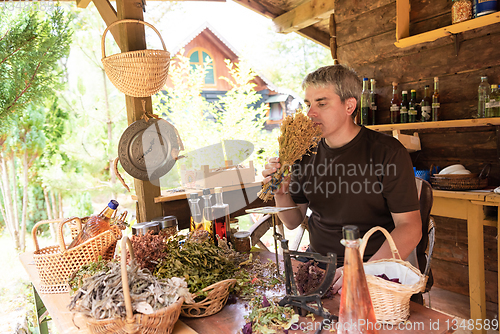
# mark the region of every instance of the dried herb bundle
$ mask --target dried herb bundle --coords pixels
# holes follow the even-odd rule
[[[243,300],[250,300],[256,296],[274,290],[278,293],[280,293],[284,285],[284,275],[277,276],[275,263],[271,260],[263,262],[258,258],[254,260],[251,257],[249,260],[240,264],[241,266],[240,270],[236,273],[236,277],[238,284],[236,290],[239,298]]]
[[[72,291],[77,291],[83,284],[83,279],[92,276],[101,271],[108,272],[110,268],[108,265],[108,261],[102,259],[102,256],[99,256],[97,262],[91,262],[82,266],[79,270],[72,274],[68,282],[70,287]]]
[[[126,318],[125,299],[122,285],[121,266],[119,262],[108,262],[109,270],[108,272],[101,271],[93,276],[84,279],[84,284],[73,297],[69,306],[69,310],[76,310],[96,319],[121,318]],[[193,302],[184,278],[174,278],[166,280],[160,280],[153,276],[149,271],[140,269],[134,262],[127,269],[130,291],[130,296],[134,313],[150,314],[175,302],[181,297],[185,298],[187,302]]]
[[[136,261],[140,268],[147,269],[152,273],[162,258],[166,256],[165,251],[166,246],[165,237],[162,235],[153,235],[150,230],[147,234],[139,236],[135,235],[130,238],[134,251]],[[130,255],[127,252],[127,260],[130,259]]]
[[[160,278],[181,277],[185,277],[188,284],[189,290],[193,293],[199,292],[206,287],[217,282],[227,279],[232,278],[236,269],[235,265],[225,257],[220,255],[217,247],[210,242],[206,241],[200,243],[191,241],[190,239],[186,240],[184,236],[178,236],[168,239],[166,247],[166,255],[157,267],[154,274]],[[185,241],[180,248],[180,241],[185,240]]]
[[[295,323],[299,321],[299,315],[295,313],[292,307],[285,307],[281,306],[271,301],[270,303],[265,296],[263,298],[257,297],[250,303],[251,313],[245,317],[247,324],[243,327],[242,332],[244,334],[262,334],[275,333],[279,330],[288,330]]]
[[[298,109],[295,114],[287,116],[283,121],[280,127],[281,134],[278,139],[279,143],[279,155],[281,167],[274,173],[270,182],[266,183],[258,194],[261,199],[266,202],[274,197],[273,193],[280,187],[283,180],[289,173],[291,165],[297,160],[301,160],[304,155],[310,153],[313,148],[317,146],[321,136],[321,130],[302,110]]]
[[[316,262],[313,260],[307,261],[309,262],[299,264],[297,271],[295,274],[295,279],[297,287],[301,295],[303,295],[315,290],[322,282],[325,274],[324,270],[318,267]],[[324,296],[324,298],[333,298],[334,294],[333,293],[332,286],[330,286]]]

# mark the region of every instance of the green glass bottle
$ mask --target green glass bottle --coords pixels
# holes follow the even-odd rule
[[[416,94],[416,90],[411,90],[411,97],[408,106],[408,122],[416,122],[417,118],[417,105]]]
[[[402,92],[402,99],[400,107],[400,123],[408,123],[408,106],[409,104],[408,99],[408,95],[406,90],[405,90],[403,91]]]

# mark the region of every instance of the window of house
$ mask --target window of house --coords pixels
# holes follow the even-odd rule
[[[205,83],[207,85],[215,85],[215,71],[213,59],[207,51],[207,50],[197,48],[192,50],[189,56],[191,66],[194,70],[198,66],[206,66]]]
[[[270,103],[270,108],[269,119],[272,120],[281,120],[282,118],[282,108],[280,103],[279,102],[277,103]]]

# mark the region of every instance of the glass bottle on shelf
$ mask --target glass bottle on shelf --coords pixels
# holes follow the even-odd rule
[[[482,76],[481,79],[481,83],[479,84],[478,91],[478,111],[477,116],[478,118],[482,118],[486,117],[486,101],[488,98],[490,94],[490,86],[487,79],[487,76]]]
[[[376,80],[374,79],[370,79],[371,86],[370,95],[369,93],[370,105],[370,115],[369,120],[371,125],[375,125],[376,124],[377,104],[377,95],[375,91],[376,87]]]
[[[426,85],[424,89],[424,97],[421,102],[421,121],[430,121],[431,119],[432,110],[431,103],[430,89],[429,85]]]
[[[497,0],[474,0],[475,6],[475,16],[473,17],[478,17],[496,12],[497,10]]]
[[[395,82],[392,83],[393,89],[393,95],[391,100],[390,111],[390,115],[391,123],[394,124],[399,123],[400,113],[400,100],[398,94],[398,87],[397,89],[398,84]]]
[[[343,238],[341,242],[345,246],[342,289],[339,313],[338,334],[374,334],[378,333],[376,323],[375,313],[373,307],[364,270],[363,263],[359,250],[361,241],[358,227],[353,225],[348,225],[343,227]]]
[[[491,91],[487,100],[486,105],[486,109],[487,117],[500,117],[500,92],[498,89],[498,85],[492,83],[491,87]]]
[[[451,11],[452,20],[452,24],[453,24],[465,21],[471,19],[473,15],[473,5],[471,0],[453,0],[453,3]]]
[[[114,213],[119,205],[116,200],[111,200],[103,211],[97,215],[91,216],[87,221],[80,232],[70,244],[67,249],[73,248],[98,235],[111,229],[110,228],[111,218]]]
[[[191,213],[190,224],[190,231],[200,230],[204,230],[202,216],[199,204],[200,198],[199,199],[199,194],[196,192],[192,192],[194,193],[190,193],[189,201],[188,201]]]
[[[212,194],[211,196],[210,190],[209,188],[205,188],[204,190],[203,188],[203,194],[202,196],[204,200],[203,213],[203,228],[210,233],[209,234],[209,235],[213,242],[213,236],[214,236],[212,227],[213,219],[213,212],[211,200]]]
[[[439,79],[438,77],[434,77],[434,91],[432,97],[432,106],[431,104],[432,110],[432,121],[439,121],[440,107],[439,84]]]
[[[360,104],[361,118],[361,125],[369,125],[369,115],[370,105],[369,94],[370,94],[368,85],[369,83],[368,78],[363,78],[363,88],[361,94]]]
[[[411,90],[411,96],[410,100],[408,104],[408,122],[413,123],[411,122],[416,122],[417,118],[417,105],[416,94],[416,90]]]
[[[400,122],[403,123],[407,123],[408,121],[408,99],[408,95],[406,90],[405,90],[403,91],[402,92],[402,99],[400,107]]]
[[[230,213],[228,204],[223,203],[223,196],[222,187],[215,187],[214,189],[216,204],[212,206],[213,210],[213,222],[214,240],[225,239],[229,242],[230,240]]]

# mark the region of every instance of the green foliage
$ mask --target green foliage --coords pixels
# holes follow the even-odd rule
[[[36,183],[29,187],[28,195],[29,197],[28,201],[27,224],[26,222],[27,231],[31,231],[34,225],[39,221],[48,219],[47,215],[47,211],[42,187]],[[43,225],[39,227],[43,231],[48,230],[48,225]]]
[[[49,14],[45,14],[35,9],[11,12],[3,9],[0,13],[0,69],[0,120],[15,112],[20,112],[26,108],[29,102],[39,103],[52,94],[54,88],[60,87],[59,75],[61,71],[59,60],[68,55],[71,33],[69,26],[69,18],[61,9],[57,8]],[[43,15],[49,15],[46,19]]]
[[[67,215],[70,216],[84,217],[92,215],[94,210],[92,205],[92,201],[91,196],[89,192],[75,192],[71,197],[69,209]]]

